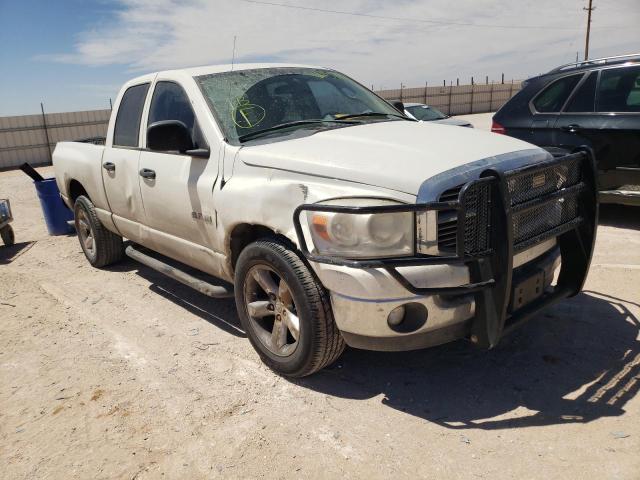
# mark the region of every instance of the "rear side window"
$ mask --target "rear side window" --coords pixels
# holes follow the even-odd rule
[[[137,147],[138,145],[140,123],[145,100],[149,86],[148,83],[130,87],[125,92],[119,106],[115,124],[113,145],[129,147]]]
[[[598,91],[598,112],[640,112],[640,67],[627,67],[623,68],[610,69],[602,71]]]
[[[596,85],[598,73],[593,71],[584,82],[580,86],[570,100],[565,112],[593,112],[594,110]]]
[[[559,112],[573,90],[583,75],[582,74],[573,75],[561,78],[550,84],[538,94],[533,103],[534,108],[538,112],[544,113]]]
[[[197,124],[196,118],[190,102],[187,95],[181,86],[176,83],[167,81],[161,81],[156,84],[151,102],[148,121],[148,125],[161,121],[170,120],[177,120],[185,124],[192,136],[196,148],[201,148],[207,145]]]

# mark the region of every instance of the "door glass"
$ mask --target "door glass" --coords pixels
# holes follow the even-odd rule
[[[597,79],[597,72],[591,72],[589,76],[578,89],[571,99],[565,111],[568,112],[594,112],[595,94]]]
[[[598,92],[598,112],[640,112],[640,67],[627,67],[604,70],[602,72]]]
[[[561,78],[552,83],[548,86],[537,96],[533,102],[533,105],[536,111],[542,113],[559,112],[569,96],[583,75],[582,73],[574,75]]]
[[[148,121],[148,125],[161,121],[170,120],[177,120],[185,124],[187,128],[191,133],[195,148],[203,148],[206,144],[201,133],[196,120],[195,115],[185,91],[177,84],[173,82],[161,81],[156,84],[151,102]]]
[[[149,87],[148,83],[130,87],[125,92],[119,106],[116,119],[114,134],[113,145],[132,147],[137,147],[138,145],[140,122],[146,96]]]

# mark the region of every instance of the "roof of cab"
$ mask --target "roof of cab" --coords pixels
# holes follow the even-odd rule
[[[185,74],[192,77],[232,71],[272,68],[306,68],[325,69],[321,67],[297,64],[273,63],[241,63],[237,64],[232,64],[214,65],[194,67],[161,71],[148,74],[132,79],[126,83],[137,83],[141,81],[147,81],[157,75],[176,74]]]

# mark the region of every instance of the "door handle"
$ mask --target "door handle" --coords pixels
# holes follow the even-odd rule
[[[109,172],[114,172],[116,168],[115,164],[111,162],[104,162],[103,165],[102,165],[105,170]]]
[[[561,129],[570,133],[578,133],[581,129],[580,125],[576,124],[569,124],[571,125],[562,126]]]
[[[156,177],[156,172],[153,170],[145,168],[144,168],[139,171],[139,175],[144,178],[147,179],[155,179]]]

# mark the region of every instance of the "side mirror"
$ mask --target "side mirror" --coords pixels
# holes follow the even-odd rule
[[[404,115],[405,114],[405,110],[404,103],[401,101],[391,101],[391,105],[397,109],[398,111]]]
[[[158,151],[175,151],[184,153],[194,148],[193,142],[191,134],[186,126],[183,122],[176,120],[166,120],[153,123],[147,129],[147,149]]]

